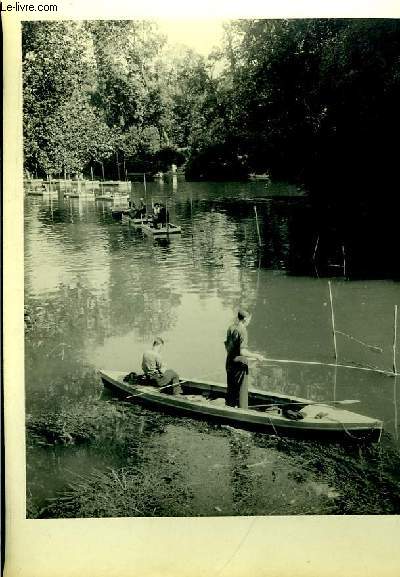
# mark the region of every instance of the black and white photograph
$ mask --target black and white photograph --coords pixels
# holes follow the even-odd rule
[[[180,19],[153,17],[73,18],[47,15],[20,19],[21,164],[20,168],[23,253],[23,297],[23,354],[19,367],[23,380],[23,435],[24,500],[22,515],[32,533],[46,521],[72,523],[81,520],[151,520],[155,523],[199,521],[251,523],[235,540],[232,555],[215,563],[215,576],[250,576],[245,564],[235,566],[253,523],[267,518],[271,543],[281,522],[321,519],[383,518],[395,522],[400,510],[400,278],[399,245],[400,19],[385,17],[225,17]],[[142,575],[172,577],[171,569],[156,565]],[[43,560],[34,562],[31,576],[49,575]],[[175,575],[206,575],[182,568]],[[381,551],[389,551],[393,544],[389,538]],[[179,535],[187,550],[189,536]],[[80,574],[65,570],[60,577]]]
[[[387,19],[246,19],[219,22],[127,20],[103,21],[27,21],[22,23],[25,259],[25,345],[27,518],[61,518],[369,514],[396,514],[400,512],[399,393],[400,348],[397,344],[399,291],[398,235],[391,191],[397,185],[400,79],[400,22]]]

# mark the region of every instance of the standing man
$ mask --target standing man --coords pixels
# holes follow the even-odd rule
[[[247,408],[248,404],[247,382],[248,368],[248,360],[263,360],[262,356],[256,353],[253,353],[248,350],[248,344],[247,327],[251,321],[251,317],[250,313],[244,310],[238,310],[237,321],[228,328],[225,346],[227,352],[226,363],[227,382],[226,405],[234,407]]]
[[[142,369],[148,380],[148,383],[164,389],[164,392],[176,395],[182,392],[179,382],[179,376],[174,370],[166,368],[162,359],[161,352],[164,342],[160,336],[154,339],[152,348],[144,352],[142,360]]]
[[[159,217],[161,205],[157,202],[153,204],[153,216],[152,221],[153,219],[153,224],[154,228],[158,229],[159,228],[158,225],[160,221],[160,219]]]

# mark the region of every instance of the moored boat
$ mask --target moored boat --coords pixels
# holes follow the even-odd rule
[[[126,185],[126,182],[124,181],[102,181],[101,184],[101,186],[107,186],[109,187],[113,186],[117,187],[122,185]]]
[[[144,216],[146,217],[138,218],[133,218],[128,214],[124,212],[123,212],[121,216],[121,220],[123,224],[127,224],[128,226],[132,226],[139,227],[143,225],[151,222],[151,218]]]
[[[42,189],[36,189],[32,190],[28,190],[26,194],[30,196],[43,196],[44,194],[44,190]]]
[[[124,374],[114,371],[99,370],[104,386],[131,402],[139,402],[158,410],[171,411],[191,417],[199,417],[217,421],[232,426],[260,430],[277,434],[299,434],[323,437],[338,436],[352,440],[372,440],[380,437],[383,426],[382,421],[321,402],[317,402],[302,398],[258,389],[249,388],[249,405],[248,409],[225,406],[226,385],[217,383],[193,379],[181,380],[182,395],[170,395],[155,387],[143,384],[143,377],[139,374],[132,384],[124,381]],[[300,418],[292,419],[293,413],[298,413]]]
[[[270,176],[268,173],[258,174],[253,173],[249,175],[250,180],[255,180],[270,181]]]
[[[112,217],[118,220],[121,220],[123,215],[129,215],[129,213],[130,209],[128,205],[124,205],[122,206],[115,206],[111,209]]]
[[[168,224],[158,228],[156,228],[150,223],[146,223],[142,225],[142,229],[146,234],[154,236],[164,236],[174,234],[179,234],[182,232],[181,227],[176,225],[172,223],[168,223]]]

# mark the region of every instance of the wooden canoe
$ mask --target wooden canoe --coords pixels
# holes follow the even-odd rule
[[[146,234],[154,236],[164,236],[174,234],[181,234],[181,227],[176,225],[172,223],[167,224],[169,225],[160,228],[156,228],[148,224],[143,224],[141,228]]]
[[[170,411],[192,417],[199,417],[217,421],[231,426],[266,431],[277,434],[299,434],[323,437],[338,436],[352,440],[371,440],[379,437],[383,427],[382,421],[323,403],[319,403],[298,397],[249,388],[249,409],[244,409],[225,406],[226,385],[212,382],[190,379],[181,381],[182,394],[176,395],[167,394],[156,387],[141,384],[141,376],[134,385],[123,381],[124,374],[114,371],[100,369],[99,373],[105,387],[132,402],[142,403],[158,410]],[[300,407],[301,420],[293,420],[285,416],[282,407]],[[250,405],[260,405],[267,404],[272,406],[252,409]]]

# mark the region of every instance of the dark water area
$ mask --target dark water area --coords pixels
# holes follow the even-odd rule
[[[332,228],[321,229],[311,200],[294,187],[283,184],[247,183],[185,183],[178,180],[147,184],[146,201],[167,201],[172,221],[182,226],[182,236],[154,240],[112,218],[110,202],[88,199],[63,199],[55,194],[25,198],[25,257],[27,464],[28,516],[205,515],[371,513],[398,512],[398,418],[399,402],[398,379],[371,371],[357,370],[359,365],[391,372],[393,361],[393,310],[400,301],[400,290],[394,276],[378,274],[374,261],[362,280],[352,272],[356,267],[352,249]],[[318,400],[359,399],[353,410],[385,421],[382,443],[371,448],[344,449],[341,445],[281,439],[161,414],[105,397],[96,368],[139,372],[142,353],[156,334],[164,337],[166,362],[183,376],[224,382],[224,333],[240,305],[254,312],[249,331],[250,347],[269,358],[333,363],[333,347],[328,277],[332,284],[339,362],[355,369],[271,362],[257,365],[250,374],[250,385]],[[111,480],[113,475],[135,495],[156,483],[158,491],[141,494],[146,507],[131,510]],[[62,508],[60,497],[81,475],[85,480],[85,503]],[[94,507],[90,491],[105,491],[116,508]],[[143,184],[135,183],[136,198],[144,197]]]

